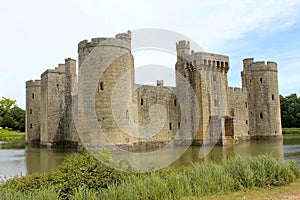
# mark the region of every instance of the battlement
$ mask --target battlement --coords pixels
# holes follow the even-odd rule
[[[235,95],[245,95],[243,94],[247,95],[247,90],[246,88],[234,87],[228,87],[228,94]]]
[[[29,80],[27,81],[26,82],[26,88],[29,87],[40,87],[41,85],[41,80]]]
[[[254,58],[247,58],[243,60],[244,69],[247,69],[253,71],[277,71],[277,63],[272,61],[267,61],[267,65],[265,61],[258,61],[254,62]]]
[[[218,71],[225,72],[226,74],[229,69],[229,57],[224,55],[210,53],[204,52],[196,52],[192,51],[191,54],[186,55],[185,58],[189,64],[191,64],[201,70]]]
[[[41,77],[45,76],[46,74],[53,73],[61,73],[59,74],[65,73],[65,64],[58,64],[58,67],[55,67],[55,69],[47,69],[43,74],[42,72]]]
[[[84,40],[78,43],[78,52],[87,48],[93,48],[99,45],[104,46],[114,46],[128,49],[130,52],[131,48],[131,31],[127,31],[127,33],[121,33],[117,34],[114,38],[106,38],[102,37],[98,38],[92,38],[90,42],[88,40]]]

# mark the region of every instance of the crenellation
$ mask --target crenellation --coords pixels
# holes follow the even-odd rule
[[[150,144],[164,144],[172,140],[181,140],[188,141],[193,140],[193,144],[198,145],[209,143],[215,139],[221,144],[235,143],[240,141],[261,138],[282,138],[280,115],[280,103],[279,99],[277,66],[275,62],[254,61],[254,58],[247,58],[243,59],[242,87],[228,87],[227,73],[230,65],[229,56],[211,53],[190,51],[190,42],[184,40],[176,42],[177,60],[175,67],[176,71],[176,87],[164,86],[163,80],[157,80],[155,85],[143,85],[134,83],[134,63],[131,51],[131,32],[117,34],[114,38],[92,38],[91,41],[85,40],[78,43],[78,67],[87,66],[84,62],[85,58],[91,54],[95,48],[99,48],[102,60],[99,64],[99,69],[106,69],[97,84],[96,92],[88,95],[95,95],[95,106],[97,121],[108,138],[104,142],[120,145],[127,145]],[[68,142],[75,145],[80,141],[72,119],[73,100],[72,95],[77,88],[74,88],[75,79],[83,74],[76,74],[76,60],[67,57],[64,64],[60,64],[54,69],[47,69],[41,76],[41,80],[30,80],[26,82],[26,139],[28,143],[36,141],[43,145],[50,146],[59,142]],[[161,106],[160,110],[166,113],[165,119],[158,120],[151,128],[151,110],[152,106]],[[112,106],[129,104],[127,109],[121,110],[121,115],[116,117],[112,111]],[[93,133],[84,141],[92,145],[98,140],[97,134]],[[109,66],[105,66],[105,59],[114,58],[116,52],[123,52],[122,56],[117,57]],[[117,93],[115,90],[119,79],[121,83]],[[192,88],[193,92],[187,90],[186,82]],[[118,95],[116,99],[111,98],[115,91]],[[151,135],[154,128],[159,130],[156,134]],[[133,124],[140,126],[133,130]],[[132,94],[128,99],[124,99],[128,94]],[[127,130],[132,131],[128,136]],[[127,80],[123,80],[125,74]],[[186,100],[183,105],[182,99]],[[91,131],[88,127],[86,131]],[[196,124],[198,127],[195,131]]]

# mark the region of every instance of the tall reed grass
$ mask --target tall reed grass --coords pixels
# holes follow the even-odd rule
[[[212,163],[208,164],[195,164],[189,168],[174,170],[159,171],[141,175],[136,175],[120,176],[120,180],[114,180],[119,176],[109,176],[110,172],[103,172],[108,176],[93,174],[95,176],[93,180],[102,181],[106,182],[105,187],[101,187],[99,183],[97,188],[92,184],[82,184],[78,183],[67,190],[56,190],[60,187],[55,187],[55,183],[48,183],[49,193],[47,193],[47,187],[37,189],[32,191],[38,196],[34,198],[31,193],[21,193],[14,190],[16,195],[20,195],[21,199],[41,199],[41,194],[46,199],[52,197],[63,199],[79,200],[84,199],[129,199],[133,200],[138,199],[180,199],[184,197],[193,197],[198,198],[211,195],[229,193],[240,190],[283,185],[299,180],[300,175],[297,165],[294,161],[283,162],[268,155],[262,155],[250,158],[234,157],[219,164]],[[3,199],[10,199],[14,193],[12,189],[17,187],[4,187],[10,189],[6,191],[0,189],[1,197],[6,197]],[[23,188],[27,183],[15,181],[14,184],[20,184]],[[65,179],[66,185],[69,183],[65,174]],[[81,177],[78,177],[79,180],[85,180]],[[68,192],[62,195],[61,191]],[[67,174],[73,171],[67,170]],[[84,165],[89,165],[87,161]],[[77,176],[84,176],[84,172],[83,174]],[[61,184],[58,180],[57,184]],[[37,181],[36,179],[30,181]]]

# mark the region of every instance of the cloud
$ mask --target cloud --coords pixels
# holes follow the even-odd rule
[[[6,96],[16,98],[21,106],[25,105],[25,94],[23,81],[32,78],[39,78],[40,73],[49,68],[53,68],[67,57],[77,58],[77,45],[79,41],[93,37],[109,37],[129,29],[148,28],[163,28],[179,32],[191,38],[209,52],[226,53],[230,51],[239,56],[239,51],[242,46],[250,47],[244,40],[250,32],[261,35],[263,34],[270,35],[276,32],[284,31],[295,25],[299,19],[300,0],[291,1],[287,0],[277,1],[266,0],[262,1],[232,1],[219,1],[215,0],[205,1],[196,1],[192,0],[178,1],[167,0],[163,1],[154,0],[150,1],[121,1],[113,0],[107,1],[89,0],[85,1],[75,0],[67,0],[57,1],[51,0],[35,1],[31,0],[25,1],[10,0],[1,3],[0,12],[0,19],[1,33],[0,42],[2,46],[0,50],[1,57],[0,62],[0,72],[6,72],[7,80],[0,80],[0,96]],[[233,45],[238,45],[235,53]],[[245,44],[231,42],[235,40]]]

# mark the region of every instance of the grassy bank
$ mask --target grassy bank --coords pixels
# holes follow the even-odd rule
[[[218,195],[222,195],[238,191],[268,187],[286,185],[299,179],[299,170],[295,162],[284,163],[270,156],[264,155],[246,159],[238,157],[232,158],[220,164],[198,164],[189,168],[173,170],[163,170],[146,174],[142,174],[126,173],[114,170],[98,162],[94,157],[87,153],[74,157],[65,162],[57,169],[45,174],[35,174],[16,179],[11,180],[0,186],[0,194],[3,199],[91,199],[166,199],[197,198],[205,196]]]
[[[9,149],[12,148],[14,149],[25,148],[25,133],[23,132],[18,132],[4,129],[0,129],[0,141],[5,141],[5,143],[1,144],[1,148]]]
[[[25,141],[25,134],[24,132],[20,132],[12,131],[4,129],[0,129],[0,141]]]
[[[282,133],[285,134],[300,134],[300,128],[282,128]]]

